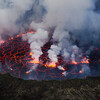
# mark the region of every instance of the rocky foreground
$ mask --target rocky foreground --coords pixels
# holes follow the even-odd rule
[[[49,81],[42,81],[28,80],[24,80],[13,77],[11,75],[7,74],[0,74],[0,100],[100,100],[100,77],[89,78],[83,79],[75,79],[67,80],[57,81],[53,80]]]

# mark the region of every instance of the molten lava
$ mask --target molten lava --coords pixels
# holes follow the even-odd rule
[[[89,64],[89,58],[88,60],[85,56],[80,62],[75,61],[71,61],[68,63],[66,65],[63,59],[59,54],[58,57],[58,62],[56,63],[52,62],[48,57],[48,53],[47,52],[52,44],[52,43],[53,42],[49,41],[41,48],[43,53],[40,57],[40,59],[34,60],[32,57],[32,55],[35,53],[30,50],[30,45],[27,41],[23,41],[22,38],[23,35],[26,35],[24,34],[19,34],[21,35],[17,35],[13,37],[12,37],[5,41],[1,41],[0,44],[0,61],[2,65],[2,72],[6,72],[10,73],[15,76],[17,77],[26,78],[24,79],[29,79],[29,77],[33,78],[33,79],[48,79],[65,78],[68,73],[71,74],[75,73],[82,74],[82,71],[74,72],[76,67],[79,65],[84,64]],[[74,65],[75,68],[68,68],[69,65]],[[34,31],[30,31],[29,33],[34,33]],[[41,76],[42,78],[39,77]],[[34,76],[34,78],[32,77]],[[69,70],[70,69],[72,70]]]

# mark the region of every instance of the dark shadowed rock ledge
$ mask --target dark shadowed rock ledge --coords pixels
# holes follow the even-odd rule
[[[100,100],[100,77],[89,78],[83,79],[75,79],[67,80],[57,81],[53,80],[49,81],[42,81],[28,80],[24,80],[13,77],[12,76],[8,74],[5,74],[1,75],[0,73],[0,100]]]

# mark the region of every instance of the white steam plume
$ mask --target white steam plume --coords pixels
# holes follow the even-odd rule
[[[40,23],[35,23],[34,20],[31,24],[31,27],[36,28],[34,29],[42,28],[46,29],[54,27],[55,29],[53,34],[52,35],[53,42],[54,41],[56,41],[56,43],[54,42],[54,44],[50,47],[52,48],[48,51],[49,55],[49,58],[56,63],[57,61],[57,55],[61,54],[59,53],[63,54],[64,58],[70,57],[68,58],[74,60],[75,60],[76,57],[80,57],[82,56],[81,51],[77,45],[73,44],[73,41],[71,41],[71,37],[73,37],[76,39],[74,40],[79,40],[81,45],[81,43],[84,41],[80,41],[80,39],[77,35],[81,36],[83,39],[88,36],[88,42],[91,38],[91,32],[89,32],[84,37],[84,35],[85,33],[86,32],[81,33],[76,30],[87,30],[92,31],[90,30],[98,31],[100,26],[100,22],[99,24],[100,18],[100,14],[99,14],[94,11],[95,9],[95,4],[96,0],[58,0],[44,0],[43,3],[42,3],[45,8],[47,12]],[[97,36],[98,36],[98,33],[94,34]],[[72,32],[70,35],[70,31]]]
[[[33,53],[32,58],[37,62],[39,62],[39,58],[41,54],[42,56],[42,52],[41,48],[48,40],[48,32],[42,29],[38,29],[36,33],[27,33],[27,35],[23,37],[24,41],[26,39],[28,39],[28,43],[30,43],[30,48]]]

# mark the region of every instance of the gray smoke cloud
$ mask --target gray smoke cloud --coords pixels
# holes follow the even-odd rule
[[[92,41],[94,45],[96,40],[97,41],[98,40],[100,23],[99,24],[100,18],[100,14],[95,11],[96,7],[95,5],[96,1],[96,0],[59,0],[44,0],[43,5],[45,8],[47,12],[43,17],[42,21],[39,23],[34,22],[34,20],[31,24],[31,28],[32,27],[36,29],[41,28],[46,29],[50,28],[54,28],[54,32],[52,35],[52,40],[57,42],[55,43],[54,41],[54,43],[48,51],[48,55],[52,62],[58,63],[58,59],[57,57],[60,53],[65,58],[65,62],[71,60],[75,62],[77,58],[82,58],[82,50],[77,45],[73,44],[74,41],[72,40],[71,42],[71,38],[74,38],[74,40],[78,40],[80,45],[84,45],[84,40],[88,43]],[[85,73],[88,71],[86,70],[82,71]],[[87,51],[91,52],[91,49],[90,49]],[[95,39],[95,41],[91,40],[94,39]],[[88,68],[87,68],[88,70],[90,69]],[[92,35],[92,39],[91,37]],[[71,32],[73,33],[70,33]]]
[[[38,23],[35,23],[34,20],[31,24],[31,28],[32,27],[36,29],[41,28],[46,29],[54,27],[54,34],[53,32],[52,37],[53,41],[55,41],[58,43],[54,43],[51,47],[52,48],[48,51],[49,55],[49,58],[56,63],[57,61],[57,55],[58,55],[62,52],[63,55],[66,59],[67,57],[70,59],[75,60],[75,57],[79,56],[79,57],[83,56],[80,54],[81,51],[77,45],[73,45],[73,41],[71,41],[70,42],[72,35],[74,39],[79,41],[80,44],[85,45],[83,44],[82,44],[86,37],[86,41],[89,42],[91,41],[91,37],[92,35],[94,39],[98,40],[94,37],[98,37],[99,33],[98,34],[100,23],[99,24],[100,18],[100,14],[94,11],[96,6],[95,7],[96,0],[62,0],[64,1],[60,0],[44,0],[43,2],[43,6],[44,6],[47,12],[43,17],[42,22]],[[87,32],[83,31],[80,30],[87,30]],[[92,33],[92,31],[95,31],[95,34]],[[79,52],[74,52],[74,50],[76,50]],[[72,34],[68,33],[71,32],[72,32]],[[82,39],[82,40],[79,39],[83,38]]]
[[[19,26],[21,25],[18,24],[17,26],[17,21],[20,17],[24,15],[24,13],[28,10],[30,10],[30,8],[34,2],[34,0],[20,0],[22,1],[18,0],[0,0],[0,34],[6,34],[4,33],[8,34],[6,33],[7,31],[9,35],[13,34],[19,31],[20,27]]]

